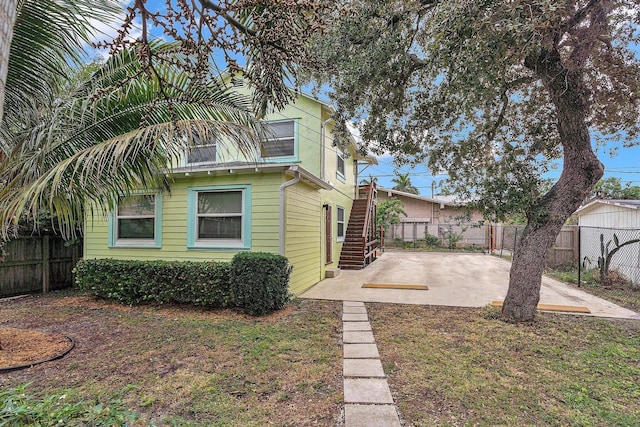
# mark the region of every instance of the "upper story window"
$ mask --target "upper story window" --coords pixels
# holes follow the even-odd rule
[[[141,194],[125,198],[119,197],[115,214],[110,229],[110,246],[149,247],[160,247],[160,222],[161,202],[159,196],[154,194]]]
[[[337,173],[338,177],[344,179],[345,177],[345,155],[343,151],[339,149],[337,151]]]
[[[214,137],[213,139],[208,141],[204,141],[196,140],[193,145],[190,149],[187,156],[187,164],[193,165],[191,164],[214,163],[216,160],[216,141]]]
[[[262,145],[261,150],[261,158],[266,159],[295,160],[297,156],[296,135],[296,122],[293,120],[288,120],[284,121],[270,122],[264,124],[267,126],[268,138]]]

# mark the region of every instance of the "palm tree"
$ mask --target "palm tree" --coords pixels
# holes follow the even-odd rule
[[[404,174],[401,173],[397,169],[393,173],[397,176],[391,180],[396,184],[393,188],[395,190],[404,192],[412,194],[419,194],[419,190],[416,187],[412,185],[408,172]]]
[[[0,164],[0,180],[6,184],[0,191],[0,221],[2,236],[6,237],[13,220],[24,215],[34,219],[43,208],[54,215],[64,235],[73,234],[77,225],[82,223],[84,208],[106,212],[114,207],[114,194],[128,195],[140,187],[162,188],[167,186],[166,176],[171,163],[175,164],[193,141],[212,139],[233,141],[248,158],[256,154],[257,143],[264,135],[263,129],[252,113],[249,99],[227,89],[218,82],[210,82],[203,86],[196,85],[178,69],[165,66],[157,69],[159,79],[140,73],[141,66],[134,52],[125,50],[114,56],[94,73],[71,90],[60,84],[49,105],[25,110],[20,130],[9,128],[2,122],[2,132],[9,137],[7,156]],[[163,98],[158,98],[160,78],[171,83],[163,88]],[[154,50],[166,49],[167,45],[155,45]]]
[[[5,90],[4,115],[0,124],[0,240],[7,238],[20,217],[36,218],[43,210],[52,213],[65,236],[71,234],[82,221],[85,207],[106,211],[114,206],[113,194],[127,195],[140,186],[159,187],[165,185],[168,163],[178,157],[195,138],[226,137],[250,155],[263,135],[263,130],[252,114],[249,101],[227,90],[217,81],[195,82],[179,69],[180,57],[156,67],[154,76],[143,73],[140,63],[131,51],[123,50],[85,79],[73,80],[68,76],[78,75],[78,67],[83,57],[79,46],[90,38],[91,27],[83,15],[105,20],[120,10],[116,2],[105,0],[21,0],[16,7]],[[150,45],[153,52],[169,55],[176,50],[164,45]],[[0,19],[8,19],[4,2]],[[160,79],[171,84],[159,86]]]
[[[83,44],[88,44],[94,30],[90,22],[89,16],[97,21],[111,22],[122,10],[117,1],[113,0],[3,0],[0,10],[0,119],[18,114],[23,106],[46,97],[49,93],[49,85],[54,83],[51,76],[65,72],[65,64],[79,65],[83,57],[81,48]]]
[[[368,178],[364,178],[360,180],[360,185],[362,185],[367,186],[372,184],[373,183],[377,183],[377,178],[370,174],[369,173]]]

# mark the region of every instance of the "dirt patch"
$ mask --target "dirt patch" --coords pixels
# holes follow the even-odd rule
[[[25,330],[13,328],[0,328],[0,369],[5,369],[40,362],[61,355],[70,348],[70,341],[63,334],[47,334],[32,330]]]

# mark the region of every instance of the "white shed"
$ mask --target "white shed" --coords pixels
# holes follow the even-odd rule
[[[620,245],[640,239],[640,200],[595,200],[580,208],[575,214],[580,228],[580,257],[586,268],[597,268],[597,259],[603,256],[603,250],[610,250],[614,248],[617,241]],[[610,267],[628,279],[634,284],[640,286],[640,243],[635,242],[624,246],[613,256]]]
[[[578,219],[578,225],[589,227],[612,228],[631,228],[640,229],[640,200],[595,200],[577,210],[575,214]]]

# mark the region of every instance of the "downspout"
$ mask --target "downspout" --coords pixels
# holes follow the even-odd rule
[[[325,167],[326,161],[325,146],[326,128],[326,124],[333,119],[329,118],[321,123],[321,158],[320,173],[320,177],[324,182],[325,178]]]
[[[296,184],[300,181],[301,177],[300,172],[296,170],[294,178],[282,184],[279,188],[279,214],[280,218],[279,235],[279,254],[284,257],[285,251],[285,229],[286,225],[285,214],[285,189]]]

